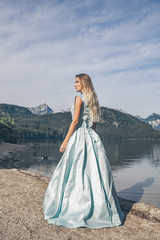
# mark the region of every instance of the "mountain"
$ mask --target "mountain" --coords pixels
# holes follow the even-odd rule
[[[71,114],[70,112],[41,115],[37,115],[32,113],[31,112],[28,108],[22,107],[15,105],[4,104],[0,104],[0,119],[3,118],[9,118],[7,117],[13,118],[15,123],[14,134],[16,134],[17,138],[20,139],[45,139],[62,140],[64,137],[67,131],[69,124],[71,121]],[[1,132],[0,135],[0,139],[2,139],[1,136]]]
[[[27,108],[15,105],[2,103],[1,105],[0,103],[0,117],[2,117],[2,116],[7,114],[8,115],[11,117],[22,118],[28,118],[32,117],[33,114],[27,109]]]
[[[67,112],[62,112],[51,114],[44,115],[40,115],[32,114],[27,108],[14,105],[0,104],[0,117],[11,116],[9,117],[14,118],[15,126],[14,132],[19,139],[47,139],[62,140],[65,136],[71,122],[71,113],[66,111]],[[96,131],[102,139],[115,140],[140,139],[160,139],[160,132],[155,130],[147,123],[140,121],[135,117],[129,114],[123,113],[119,111],[105,107],[101,107],[101,121],[97,123]]]
[[[136,115],[135,117],[140,120],[143,121],[145,121],[144,118],[143,119],[140,115]]]
[[[152,126],[153,129],[158,130],[160,131],[160,115],[155,113],[152,113],[151,115],[146,118],[143,118],[139,116],[136,116],[136,118],[137,118],[141,121],[145,122]]]
[[[155,139],[159,138],[160,134],[160,133],[154,130],[150,125],[145,122],[140,121],[135,117],[129,114],[123,113],[114,109],[107,108],[105,107],[101,107],[101,122],[97,124],[97,132],[99,132],[101,136],[105,136],[105,138],[110,139]]]
[[[42,104],[36,107],[28,107],[29,110],[34,114],[41,115],[52,114],[55,112],[45,103],[43,104]]]
[[[148,117],[145,119],[145,122],[149,123],[154,129],[159,130],[160,130],[160,115],[155,113],[152,114]]]
[[[114,110],[116,110],[123,113],[128,114],[128,112],[123,110],[123,109],[114,108]]]

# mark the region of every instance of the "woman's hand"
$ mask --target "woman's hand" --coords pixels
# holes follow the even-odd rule
[[[62,152],[64,152],[67,146],[67,143],[63,142],[60,147],[59,151]]]

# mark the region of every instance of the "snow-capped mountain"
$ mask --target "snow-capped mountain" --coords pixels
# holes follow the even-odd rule
[[[143,119],[140,115],[136,115],[135,117],[140,120],[143,121],[144,121],[144,117]]]
[[[52,114],[55,112],[45,103],[43,104],[42,104],[36,107],[28,107],[29,110],[34,114],[41,115]]]
[[[160,130],[160,115],[155,113],[152,114],[144,120],[146,121],[144,122],[148,122],[154,129],[159,130]]]
[[[139,116],[136,116],[136,118],[137,118],[141,121],[143,121],[149,124],[156,130],[160,130],[160,115],[155,113],[152,113],[151,115],[146,118],[145,119]]]

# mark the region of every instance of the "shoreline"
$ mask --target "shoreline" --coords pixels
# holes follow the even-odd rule
[[[93,229],[84,228],[72,229],[68,229],[64,227],[59,227],[55,225],[48,225],[47,221],[43,219],[43,211],[42,206],[45,192],[49,182],[50,178],[24,170],[19,170],[14,168],[12,169],[0,169],[1,179],[1,200],[0,206],[2,210],[1,219],[1,239],[13,239],[17,240],[22,239],[28,240],[29,239],[40,239],[44,240],[59,239],[70,239],[74,240],[83,239],[94,239],[92,240],[102,239],[106,240],[113,239],[145,239],[156,240],[160,239],[160,208],[141,202],[136,202],[124,199],[118,197],[121,208],[125,215],[124,223],[120,226],[111,228]]]

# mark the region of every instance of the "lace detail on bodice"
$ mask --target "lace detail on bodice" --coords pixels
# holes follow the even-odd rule
[[[88,105],[83,94],[80,94],[82,95],[78,95],[80,96],[82,100],[82,104],[79,118],[79,121],[77,125],[76,129],[80,127],[82,127],[91,128],[93,124],[90,118],[89,109]],[[72,119],[73,121],[74,110],[74,102],[71,108]]]

